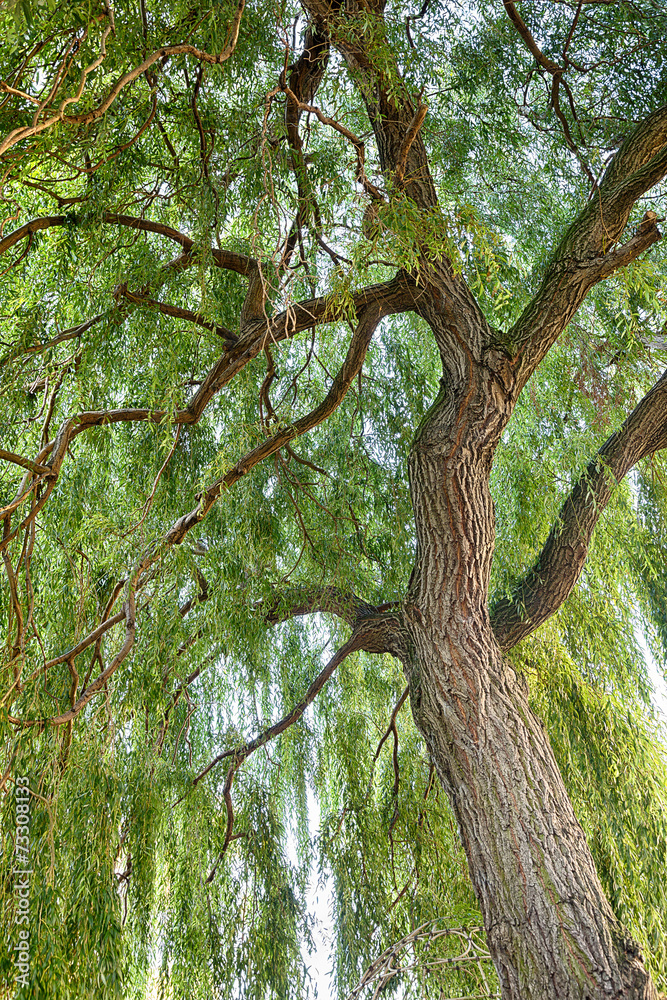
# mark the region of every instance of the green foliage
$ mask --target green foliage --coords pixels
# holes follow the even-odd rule
[[[415,432],[439,390],[440,362],[426,324],[412,314],[388,318],[378,329],[362,372],[333,416],[237,482],[179,546],[162,552],[141,595],[136,645],[100,696],[90,701],[73,726],[17,728],[12,718],[47,719],[71,707],[72,674],[66,659],[44,670],[44,662],[72,648],[123,602],[116,586],[215,481],[269,436],[321,403],[348,351],[354,290],[405,269],[419,282],[421,261],[449,254],[494,327],[509,328],[537,287],[544,264],[588,190],[583,164],[595,177],[635,119],[666,102],[665,11],[658,1],[585,5],[570,56],[585,65],[563,110],[579,154],[571,150],[554,113],[548,85],[497,4],[437,2],[418,12],[400,1],[387,6],[385,35],[366,12],[337,26],[351,40],[365,35],[370,60],[392,94],[422,94],[430,110],[423,129],[441,209],[425,218],[399,188],[384,184],[386,199],[369,222],[354,149],[342,134],[306,114],[302,119],[306,173],[321,227],[305,226],[290,266],[284,249],[299,203],[296,169],[286,141],[285,94],[274,91],[280,72],[297,58],[306,25],[298,4],[256,2],[246,7],[234,56],[197,77],[198,60],[179,54],[148,69],[95,122],[57,123],[8,150],[2,162],[3,235],[32,219],[62,214],[62,224],[33,233],[3,256],[0,317],[0,446],[32,458],[75,413],[131,407],[161,412],[155,420],[105,423],[75,437],[47,505],[24,544],[31,550],[17,581],[28,639],[15,655],[16,618],[8,576],[0,581],[0,608],[8,625],[2,694],[22,677],[0,709],[0,774],[29,776],[31,790],[31,1000],[107,998],[301,998],[315,994],[307,971],[313,928],[308,885],[318,876],[333,889],[335,984],[343,998],[378,953],[419,925],[438,917],[458,926],[481,923],[454,821],[405,704],[380,747],[405,682],[394,660],[358,653],[348,658],[300,720],[242,764],[232,784],[235,839],[227,844],[226,757],[194,786],[192,781],[217,755],[235,750],[293,709],[349,630],[327,613],[266,628],[265,609],[300,586],[348,587],[373,605],[404,598],[416,546],[405,461]],[[641,943],[658,982],[666,989],[667,770],[638,628],[661,664],[667,655],[667,468],[657,455],[620,488],[597,530],[585,574],[560,614],[512,654],[528,678],[613,907]],[[524,391],[497,453],[491,482],[498,516],[492,596],[503,596],[533,563],[575,477],[655,380],[664,359],[665,251],[659,249],[595,289]],[[19,86],[41,92],[66,64],[61,100],[74,97],[83,71],[98,58],[108,15],[105,3],[14,0],[0,7],[0,76],[10,82],[31,52],[32,64]],[[223,49],[236,5],[225,2],[117,0],[105,58],[68,111],[82,115],[97,107],[119,79],[156,49],[184,41],[211,54]],[[256,255],[273,290],[267,313],[330,292],[335,318],[259,354],[210,402],[196,425],[174,422],[222,354],[219,326],[237,332],[247,281],[213,261],[216,249]],[[373,184],[384,185],[360,90],[333,53],[315,102],[366,143],[366,172]],[[2,799],[0,997],[13,990],[12,797]],[[525,4],[546,56],[557,59],[573,17],[570,4]],[[403,979],[406,997],[473,992],[477,976],[444,966]],[[110,214],[130,215],[186,233],[193,242],[191,267],[165,267],[181,250],[169,237],[104,222]],[[78,692],[123,646],[122,619],[78,660]],[[1,135],[32,124],[35,106],[3,94]],[[25,470],[0,460],[0,506],[11,503]],[[22,558],[23,534],[6,547],[12,565]]]

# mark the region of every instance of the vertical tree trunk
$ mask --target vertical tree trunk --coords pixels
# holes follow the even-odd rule
[[[488,484],[493,451],[507,419],[507,409],[489,384],[492,372],[464,357],[458,366],[450,366],[440,395],[413,443],[410,462],[411,485],[419,546],[404,615],[409,648],[405,658],[414,716],[457,817],[473,883],[482,911],[490,948],[501,981],[503,1000],[607,1000],[625,998],[655,1000],[656,993],[635,945],[625,939],[601,887],[583,832],[574,814],[545,731],[529,707],[526,688],[501,653],[491,628],[487,607],[488,582],[494,543],[494,512]]]

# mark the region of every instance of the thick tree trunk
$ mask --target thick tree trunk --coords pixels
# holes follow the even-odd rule
[[[457,816],[473,883],[482,911],[489,943],[506,1000],[596,1000],[626,997],[654,1000],[656,995],[633,943],[625,941],[602,890],[583,832],[575,817],[544,730],[531,711],[522,686],[496,646],[485,623],[473,620],[442,625],[424,620],[415,607],[409,628],[415,654],[409,673],[414,715]]]
[[[403,615],[408,639],[405,660],[415,718],[455,812],[505,1000],[619,1000],[623,998],[655,1000],[656,993],[636,947],[623,934],[606,899],[581,828],[575,816],[544,729],[529,707],[525,685],[502,655],[490,624],[487,606],[488,581],[494,545],[494,511],[488,485],[492,454],[509,412],[494,374],[484,360],[461,354],[458,364],[447,364],[442,391],[412,446],[410,469],[418,542],[417,558]]]

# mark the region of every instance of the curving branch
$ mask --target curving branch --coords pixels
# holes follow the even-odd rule
[[[123,607],[123,616],[126,622],[125,638],[121,648],[108,666],[100,674],[95,680],[86,687],[70,710],[60,715],[46,719],[28,720],[19,719],[8,716],[10,722],[16,725],[24,726],[45,725],[59,726],[72,722],[93,697],[102,691],[110,678],[129,654],[134,644],[136,628],[136,611],[134,590],[129,586],[127,599]],[[76,675],[73,665],[73,654],[66,658],[71,670]]]
[[[258,736],[240,747],[220,753],[202,770],[192,779],[191,788],[195,787],[207,774],[223,760],[233,758],[233,765],[235,772],[252,753],[284,732],[299,720],[308,706],[312,703],[343,660],[353,652],[364,648],[363,643],[363,627],[353,633],[349,640],[338,650],[309,686],[303,699],[286,715],[278,722],[262,731]]]
[[[357,162],[357,179],[367,194],[376,201],[384,201],[383,195],[369,180],[365,171],[365,143],[351,131],[331,117],[324,114],[318,107],[301,101],[286,83],[282,83],[281,88],[295,108],[313,115],[322,123],[336,131],[349,141],[354,149]]]
[[[101,216],[101,223],[122,226],[162,236],[179,244],[187,254],[191,254],[196,247],[195,240],[166,224],[148,219],[107,212]],[[61,215],[40,217],[30,221],[0,240],[0,255],[33,233],[51,228],[66,226],[75,226],[78,222],[76,214],[59,214]],[[210,252],[214,263],[221,268],[232,270],[243,275],[247,274],[254,261],[246,255],[217,248],[211,248]],[[177,262],[182,269],[194,262],[194,258],[183,257]]]
[[[437,196],[419,123],[420,109],[414,107],[396,61],[383,72],[377,72],[373,66],[373,51],[385,40],[384,0],[373,0],[369,3],[352,0],[344,8],[334,0],[305,0],[304,5],[314,24],[320,29],[327,31],[333,44],[343,56],[360,88],[377,144],[382,172],[388,187],[396,183],[396,171],[399,166],[400,183],[409,198],[422,208],[431,209],[437,205]],[[359,178],[365,178],[363,152],[356,137],[343,132],[355,148]],[[377,188],[364,184],[368,194],[375,199]],[[388,46],[384,50],[386,58],[390,59]],[[326,123],[336,127],[329,119]]]
[[[0,240],[0,255],[4,254],[10,248],[23,239],[30,237],[35,232],[54,227],[64,226],[71,222],[71,216],[61,215],[41,217],[33,220],[15,230],[7,236]]]
[[[0,448],[0,459],[12,463],[36,473],[41,473],[48,474],[50,471],[48,467],[37,463],[18,455]]]
[[[283,427],[247,454],[223,476],[200,494],[198,505],[178,520],[164,536],[164,543],[169,546],[180,544],[188,532],[203,519],[222,493],[234,485],[262,460],[269,457],[298,437],[317,426],[337,409],[361,368],[374,332],[381,318],[400,309],[396,301],[386,300],[369,304],[360,315],[345,360],[324,400],[311,411],[290,425]]]
[[[203,519],[222,493],[241,479],[258,463],[276,452],[287,443],[316,426],[337,409],[362,366],[373,334],[381,318],[392,311],[390,304],[380,302],[367,307],[360,317],[344,362],[324,400],[314,409],[290,426],[283,428],[249,453],[202,494],[196,507],[176,521],[159,542],[150,547],[133,573],[133,587],[124,608],[127,623],[125,644],[110,665],[82,694],[69,712],[46,720],[11,720],[18,725],[50,724],[59,725],[70,722],[93,696],[103,688],[107,680],[129,653],[134,641],[135,623],[134,595],[148,580],[147,573],[167,548],[181,544],[188,532]],[[49,465],[51,472],[45,492],[18,528],[6,533],[0,545],[3,550],[20,529],[30,523],[41,509],[53,486],[71,440],[86,427],[130,419],[159,419],[159,413],[147,410],[121,410],[82,414],[65,422],[55,439],[46,450],[52,453]],[[373,607],[367,618],[363,616],[359,634],[365,645],[356,647],[380,653],[395,648],[397,620]],[[57,658],[57,662],[73,662],[77,649]],[[97,630],[86,638],[87,647],[101,631]]]
[[[233,54],[238,38],[245,0],[240,0],[237,10],[230,26],[227,42],[218,54],[209,54],[188,43],[160,47],[137,66],[120,77],[103,100],[92,110],[79,114],[66,114],[67,107],[80,101],[89,75],[102,64],[106,55],[106,40],[113,27],[112,20],[102,34],[99,57],[82,70],[77,89],[73,95],[64,99],[60,104],[57,111],[40,122],[39,117],[48,102],[40,104],[31,125],[14,129],[0,144],[0,155],[21,141],[54,127],[59,123],[77,126],[91,124],[104,116],[123,89],[140,77],[156,63],[165,61],[176,55],[189,55],[209,65],[221,65]],[[60,88],[63,80],[58,78],[54,86],[54,91]]]
[[[518,33],[538,64],[551,74],[561,74],[565,68],[544,55],[521,16],[517,10],[515,4],[509,0],[503,0],[503,5],[508,16],[514,25]]]
[[[630,263],[661,238],[656,213],[647,212],[636,232],[625,244],[619,245],[631,211],[638,199],[667,176],[667,104],[647,117],[632,131],[613,158],[595,194],[566,232],[547,267],[539,290],[507,335],[512,355],[511,362],[515,375],[515,391],[517,395],[575,313],[593,285]]]
[[[216,862],[206,880],[207,885],[215,876],[217,869],[233,838],[234,814],[231,796],[231,789],[236,774],[243,763],[251,754],[284,732],[298,721],[308,707],[322,690],[337,668],[351,653],[372,647],[372,651],[377,651],[377,626],[365,622],[355,630],[345,644],[339,648],[323,669],[311,683],[303,699],[286,715],[278,722],[262,731],[258,736],[239,747],[220,753],[201,771],[192,780],[190,790],[194,787],[220,763],[224,760],[231,760],[231,764],[227,772],[223,793],[227,811],[227,823],[224,841]],[[183,800],[184,796],[173,805]]]
[[[266,608],[264,602],[257,607],[264,612],[264,620],[271,625],[282,623],[292,618],[320,612],[334,614],[348,623],[351,627],[355,627],[362,619],[374,613],[379,613],[395,605],[384,604],[378,607],[369,604],[352,592],[333,586],[304,586],[291,589],[279,596]]]
[[[581,573],[587,556],[592,533],[617,484],[642,458],[667,447],[667,370],[662,377],[640,402],[618,431],[610,436],[581,476],[566,500],[535,565],[517,587],[511,597],[501,600],[491,611],[491,622],[498,644],[506,651],[534,631],[558,609],[569,595]]]

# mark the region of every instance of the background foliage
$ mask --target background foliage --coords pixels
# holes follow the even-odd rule
[[[523,308],[555,243],[630,124],[666,102],[665,7],[659,0],[587,5],[535,2],[521,4],[547,55],[557,59],[579,10],[569,47],[571,96],[557,117],[549,81],[522,45],[500,4],[432,2],[419,10],[398,0],[386,9],[388,35],[373,54],[379,66],[391,47],[409,88],[429,104],[424,133],[443,217],[423,221],[396,192],[369,225],[351,145],[312,115],[303,121],[309,191],[321,222],[304,221],[296,258],[285,262],[284,244],[300,200],[286,138],[284,96],[273,91],[281,70],[299,54],[306,22],[297,3],[256,0],[245,8],[236,52],[224,65],[204,68],[188,54],[160,61],[120,93],[108,112],[92,123],[56,124],[7,150],[2,161],[3,234],[36,217],[65,216],[5,255],[0,292],[0,440],[5,451],[32,457],[65,419],[82,411],[142,406],[165,412],[161,421],[98,426],[77,437],[34,532],[29,567],[17,580],[30,628],[21,663],[26,685],[3,699],[0,773],[31,776],[32,808],[31,982],[25,997],[303,997],[312,992],[305,956],[314,926],[306,889],[317,873],[333,887],[334,967],[340,997],[386,946],[432,918],[470,925],[481,923],[456,830],[405,703],[389,724],[406,682],[393,659],[358,653],[346,660],[299,722],[244,762],[234,782],[235,838],[226,851],[225,764],[192,781],[217,754],[235,748],[293,709],[347,630],[328,614],[267,627],[264,609],[300,583],[347,586],[373,605],[402,599],[410,573],[415,543],[405,464],[409,443],[438,389],[439,363],[426,327],[411,314],[383,321],[361,375],[334,416],[226,492],[186,543],[163,554],[144,593],[135,648],[101,696],[91,701],[73,727],[17,727],[10,718],[42,719],[70,707],[69,664],[39,667],[86,636],[141,553],[198,500],[196,495],[259,442],[320,402],[348,350],[348,307],[353,289],[414,266],[419,235],[453,254],[492,323],[506,328]],[[640,635],[661,665],[667,654],[667,468],[657,455],[622,484],[599,526],[584,575],[561,612],[510,654],[531,687],[614,909],[643,946],[653,975],[667,989],[665,870],[667,866],[667,764]],[[665,366],[665,250],[661,247],[594,290],[523,394],[496,457],[492,483],[498,519],[493,594],[502,597],[533,562],[574,479]],[[217,246],[264,260],[276,311],[292,300],[337,290],[340,318],[260,354],[177,438],[174,418],[221,353],[219,326],[236,330],[247,282],[212,261]],[[81,69],[96,60],[109,14],[103,3],[15,0],[0,7],[0,75],[28,92],[42,93],[61,65],[67,67],[59,99],[75,93]],[[95,109],[116,80],[157,48],[185,40],[209,54],[223,49],[235,8],[227,2],[118,0],[106,54],[72,111]],[[365,108],[339,57],[332,53],[317,105],[366,141],[367,175],[382,183]],[[176,251],[166,237],[104,223],[111,212],[171,225],[196,241],[195,266],[164,269]],[[403,979],[408,996],[475,993],[478,976],[444,966]],[[2,925],[11,927],[12,798],[3,798]],[[35,107],[5,91],[2,134],[31,124]],[[7,638],[3,692],[14,680],[12,601],[7,577],[0,589]],[[11,935],[0,935],[0,976],[6,996],[13,990]],[[200,317],[196,324],[125,295],[150,287],[150,297]],[[1,462],[0,506],[12,501],[22,470]],[[109,659],[122,642],[122,621],[102,640],[101,655]],[[657,190],[635,212],[664,208],[664,192]],[[20,534],[5,552],[16,563],[25,540]]]

